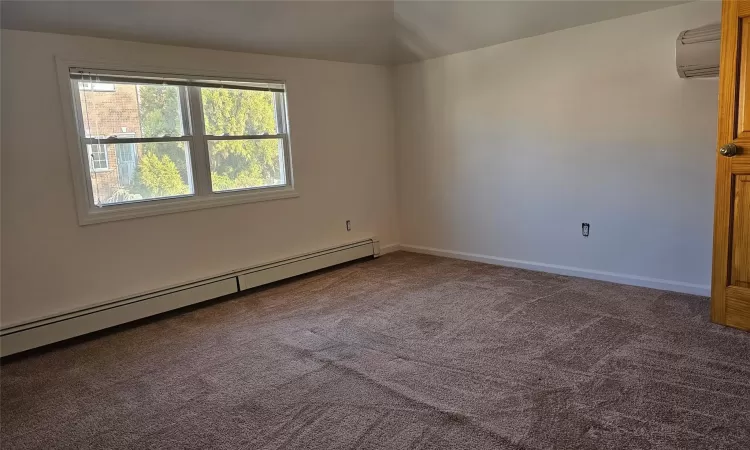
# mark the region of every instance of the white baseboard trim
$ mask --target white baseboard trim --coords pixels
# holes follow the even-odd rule
[[[397,244],[391,244],[383,246],[380,247],[380,255],[382,255],[394,252],[401,250],[401,248],[400,244],[395,243]]]
[[[415,245],[401,244],[399,249],[405,251],[479,262],[570,276],[585,278],[656,289],[705,296],[710,296],[710,285],[695,284],[678,281],[659,279],[640,276],[567,266],[512,259],[485,255],[440,249]]]

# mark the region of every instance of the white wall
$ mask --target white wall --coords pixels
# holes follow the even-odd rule
[[[436,249],[446,254],[679,290],[707,293],[710,275],[717,89],[717,80],[680,80],[674,70],[674,40],[680,31],[720,20],[719,2],[699,2],[575,28],[396,68],[394,85],[391,68],[225,52],[38,33],[2,30],[2,186],[2,301],[0,322],[3,326],[191,280],[350,239],[358,232],[375,232],[384,245],[399,242],[414,250]],[[224,70],[287,79],[295,177],[299,198],[210,209],[81,227],[77,222],[53,55],[74,59],[99,59],[169,68]],[[581,238],[580,223],[591,222],[591,238]],[[345,233],[344,220],[352,219],[355,232]]]
[[[2,30],[2,321],[3,326],[248,266],[271,259],[349,240],[359,231],[378,234],[384,246],[398,241],[396,208],[392,81],[390,69],[383,67],[224,52],[48,34]],[[54,55],[72,59],[105,60],[168,68],[206,69],[286,79],[295,181],[300,198],[225,207],[80,227],[77,222],[72,181],[69,167]],[[346,219],[352,220],[354,232],[345,232]]]
[[[710,280],[718,80],[680,80],[674,68],[675,39],[680,31],[720,21],[720,2],[697,2],[556,32],[397,68],[397,102],[401,244],[445,251],[470,253],[472,258],[631,283],[707,294]],[[585,240],[581,235],[581,222],[591,223],[591,236]]]

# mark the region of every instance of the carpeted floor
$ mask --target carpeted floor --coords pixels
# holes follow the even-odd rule
[[[396,253],[283,283],[239,297],[2,364],[0,441],[3,449],[40,448],[264,449],[269,448],[407,448],[536,449],[603,448],[750,449],[750,334],[710,324],[706,298],[407,253]]]

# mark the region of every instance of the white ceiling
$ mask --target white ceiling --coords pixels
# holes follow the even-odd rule
[[[61,33],[218,49],[363,63],[390,64],[414,61],[483,47],[535,35],[679,4],[686,1],[630,0],[547,1],[529,0],[505,1],[372,1],[360,0],[338,1],[219,1],[178,1],[174,0],[140,1],[4,1],[0,3],[2,28]]]

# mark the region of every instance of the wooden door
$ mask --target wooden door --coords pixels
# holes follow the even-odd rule
[[[723,0],[719,100],[719,111],[713,261],[711,315],[714,322],[750,331],[750,1]]]

